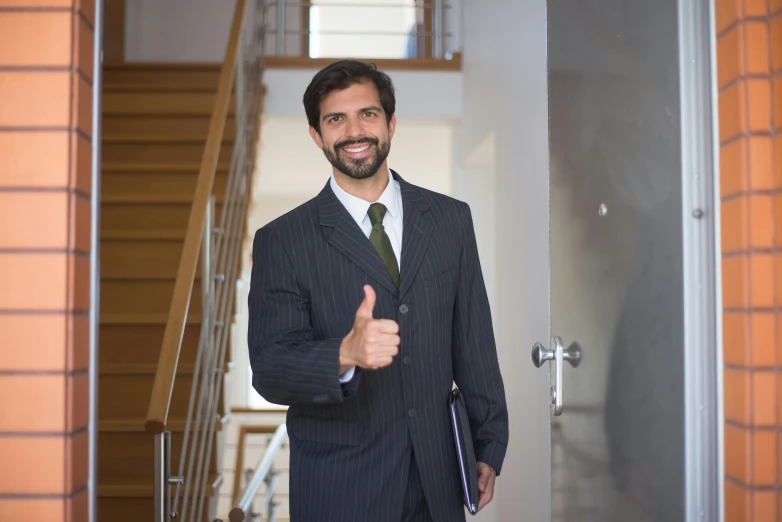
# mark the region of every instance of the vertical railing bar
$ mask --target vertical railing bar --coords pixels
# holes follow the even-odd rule
[[[223,370],[225,359],[227,343],[220,342],[218,366],[213,373],[216,378],[216,383],[214,388],[210,394],[215,398],[212,408],[212,417],[216,417],[220,388],[222,386]],[[206,457],[207,463],[211,458],[212,449],[215,429],[213,424],[209,431],[208,441],[206,451]],[[239,248],[231,248],[231,254],[232,262],[229,268],[231,272],[230,277],[232,281],[235,277],[237,268],[235,263]],[[197,520],[201,520],[205,498],[206,483],[203,483],[200,498],[200,503]],[[235,288],[235,284],[228,286],[229,299],[233,298]],[[226,320],[227,311],[223,316],[224,325],[221,329],[221,334],[227,330]],[[241,200],[240,205],[242,209],[246,208],[246,197]],[[235,243],[241,244],[241,237],[237,238],[235,237],[231,239]],[[240,236],[240,234],[232,234],[235,236]],[[223,336],[226,341],[228,336]]]
[[[165,431],[154,435],[154,480],[153,484],[154,494],[154,516],[155,522],[168,522],[169,518],[169,492],[168,479],[170,472],[170,463],[167,465],[168,456],[166,450],[166,441],[171,432]]]
[[[185,483],[185,494],[182,502],[183,506],[182,519],[185,520],[188,512],[188,499],[193,500],[190,496],[191,486],[194,493],[196,488],[192,481],[194,465],[198,454],[197,450],[203,438],[202,418],[204,396],[207,390],[207,382],[206,378],[208,370],[212,365],[213,353],[212,347],[213,343],[213,311],[214,289],[212,283],[212,274],[214,270],[213,254],[214,248],[213,236],[214,224],[214,195],[209,198],[207,206],[205,224],[204,241],[208,246],[208,252],[202,252],[202,341],[198,347],[203,356],[202,365],[197,373],[194,372],[193,381],[193,386],[200,388],[196,409],[196,421],[190,425],[193,437],[188,465],[188,471]]]
[[[205,496],[205,491],[209,476],[209,468],[213,437],[215,429],[217,400],[215,396],[215,380],[222,377],[223,361],[216,349],[218,345],[215,341],[215,329],[218,323],[215,323],[212,332],[211,352],[214,356],[210,361],[210,366],[205,367],[205,379],[206,385],[205,389],[204,416],[204,436],[199,440],[198,462],[196,466],[196,477],[193,490],[200,493],[193,497],[191,504],[193,512],[196,516],[196,520],[200,520]],[[213,271],[210,282],[214,291],[210,304],[210,313],[217,308],[219,300],[218,293],[222,293],[217,289],[224,281],[215,282],[215,272]],[[230,227],[223,225],[223,237],[231,233]],[[228,193],[227,199],[232,199],[234,190],[233,186]],[[220,263],[219,257],[215,262],[215,267]],[[221,361],[215,366],[215,360]]]
[[[204,352],[210,330],[211,318],[207,305],[209,301],[209,275],[212,264],[213,240],[213,233],[214,227],[213,220],[214,198],[213,195],[207,207],[201,252],[202,272],[201,276],[202,322],[197,356],[194,368],[183,439],[178,475],[183,478],[187,459],[187,450],[189,446],[195,403]],[[183,484],[179,482],[176,486],[172,510],[172,514],[176,513],[178,509],[180,496]]]
[[[285,56],[285,49],[286,9],[285,0],[277,0],[277,20],[276,35],[277,45],[276,54],[279,56]]]
[[[243,140],[237,140],[235,139],[230,168],[229,175],[226,185],[225,193],[222,206],[220,220],[220,228],[225,232],[225,227],[226,213],[232,202],[230,196],[233,184],[235,183],[236,173],[240,167],[238,164],[242,161],[243,155],[247,152],[243,147]],[[222,251],[222,245],[225,233],[218,236],[215,251],[219,253]],[[246,127],[246,113],[239,115],[239,119],[241,128]]]
[[[225,240],[218,254],[222,254],[218,260],[217,264],[221,264],[224,269],[227,263],[230,271],[222,280],[217,282],[218,288],[215,292],[217,305],[217,318],[221,320],[223,325],[216,334],[215,351],[218,361],[218,366],[211,372],[207,403],[208,416],[216,420],[216,412],[219,405],[220,387],[222,383],[223,370],[225,355],[223,339],[226,329],[226,308],[224,298],[226,286],[230,289],[233,285],[228,284],[235,276],[235,268],[232,263],[228,264],[227,257],[232,261],[235,257],[235,223],[240,223],[242,219],[234,219],[238,215],[234,197],[236,192],[241,192],[241,184],[242,177],[237,171],[234,181],[236,185],[229,188],[228,197],[231,201],[229,214],[225,215],[226,207],[225,205],[223,217],[230,222],[221,225],[224,231],[223,236]],[[209,426],[206,438],[206,461],[210,462],[214,435],[214,424]],[[206,482],[200,483],[201,492],[198,505],[198,519],[200,520],[205,500]],[[243,177],[247,175],[247,163],[246,158],[242,165]],[[202,470],[202,464],[199,459],[198,470]],[[240,154],[245,158],[247,154]],[[239,204],[243,207],[247,205]]]
[[[442,8],[443,0],[434,0],[434,6],[432,14],[433,18],[433,30],[430,36],[432,40],[433,54],[435,58],[442,58],[444,53],[442,47],[443,43],[442,39],[443,31],[443,12]]]

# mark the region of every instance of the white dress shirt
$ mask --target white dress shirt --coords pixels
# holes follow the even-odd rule
[[[399,183],[393,177],[389,168],[388,173],[389,181],[387,186],[376,202],[384,205],[387,210],[383,220],[383,226],[392,246],[401,274],[401,251],[403,228],[403,211],[401,191]],[[347,193],[337,183],[333,173],[330,182],[331,187],[336,196],[359,226],[368,239],[372,229],[372,225],[368,213],[369,206],[373,203]],[[340,376],[340,382],[345,383],[351,381],[356,367],[352,367]]]

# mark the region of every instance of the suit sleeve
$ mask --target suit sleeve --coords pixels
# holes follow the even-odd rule
[[[472,432],[477,461],[486,463],[500,473],[508,442],[508,414],[503,382],[499,366],[488,297],[481,269],[470,208],[466,204],[462,222],[463,234],[462,249],[459,264],[459,279],[454,310],[453,331],[453,358],[454,380],[464,397]]]
[[[343,401],[356,393],[360,376],[358,368],[350,382],[340,383],[339,352],[342,339],[315,340],[311,324],[310,301],[299,285],[291,259],[274,231],[267,226],[256,232],[253,248],[253,261],[248,302],[249,314],[248,336],[249,356],[253,374],[252,383],[255,390],[269,402],[282,405],[335,403]]]

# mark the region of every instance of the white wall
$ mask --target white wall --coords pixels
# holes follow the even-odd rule
[[[236,0],[126,0],[125,59],[131,62],[145,61],[204,62],[221,62],[224,57]]]
[[[391,70],[386,72],[391,78],[394,84],[397,105],[396,112],[398,118],[431,119],[461,119],[463,104],[463,73],[458,71],[450,72],[428,71],[407,71]],[[313,76],[317,73],[317,69],[287,70],[268,69],[264,73],[264,83],[268,89],[264,112],[270,117],[305,117],[302,102],[302,97]]]
[[[464,2],[464,92],[463,119],[457,130],[457,173],[455,194],[472,204],[484,271],[490,274],[492,306],[500,360],[510,412],[510,442],[503,472],[497,483],[495,501],[474,520],[504,522],[509,521],[550,522],[549,395],[548,371],[532,366],[529,353],[535,341],[548,342],[549,324],[547,87],[546,82],[546,0],[484,0],[480,2]]]

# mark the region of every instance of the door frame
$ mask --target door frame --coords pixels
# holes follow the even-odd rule
[[[724,521],[723,464],[723,434],[721,278],[719,224],[719,149],[717,103],[715,14],[713,0],[679,0],[679,63],[682,195],[684,295],[684,354],[685,398],[686,520],[693,522],[703,520]]]

